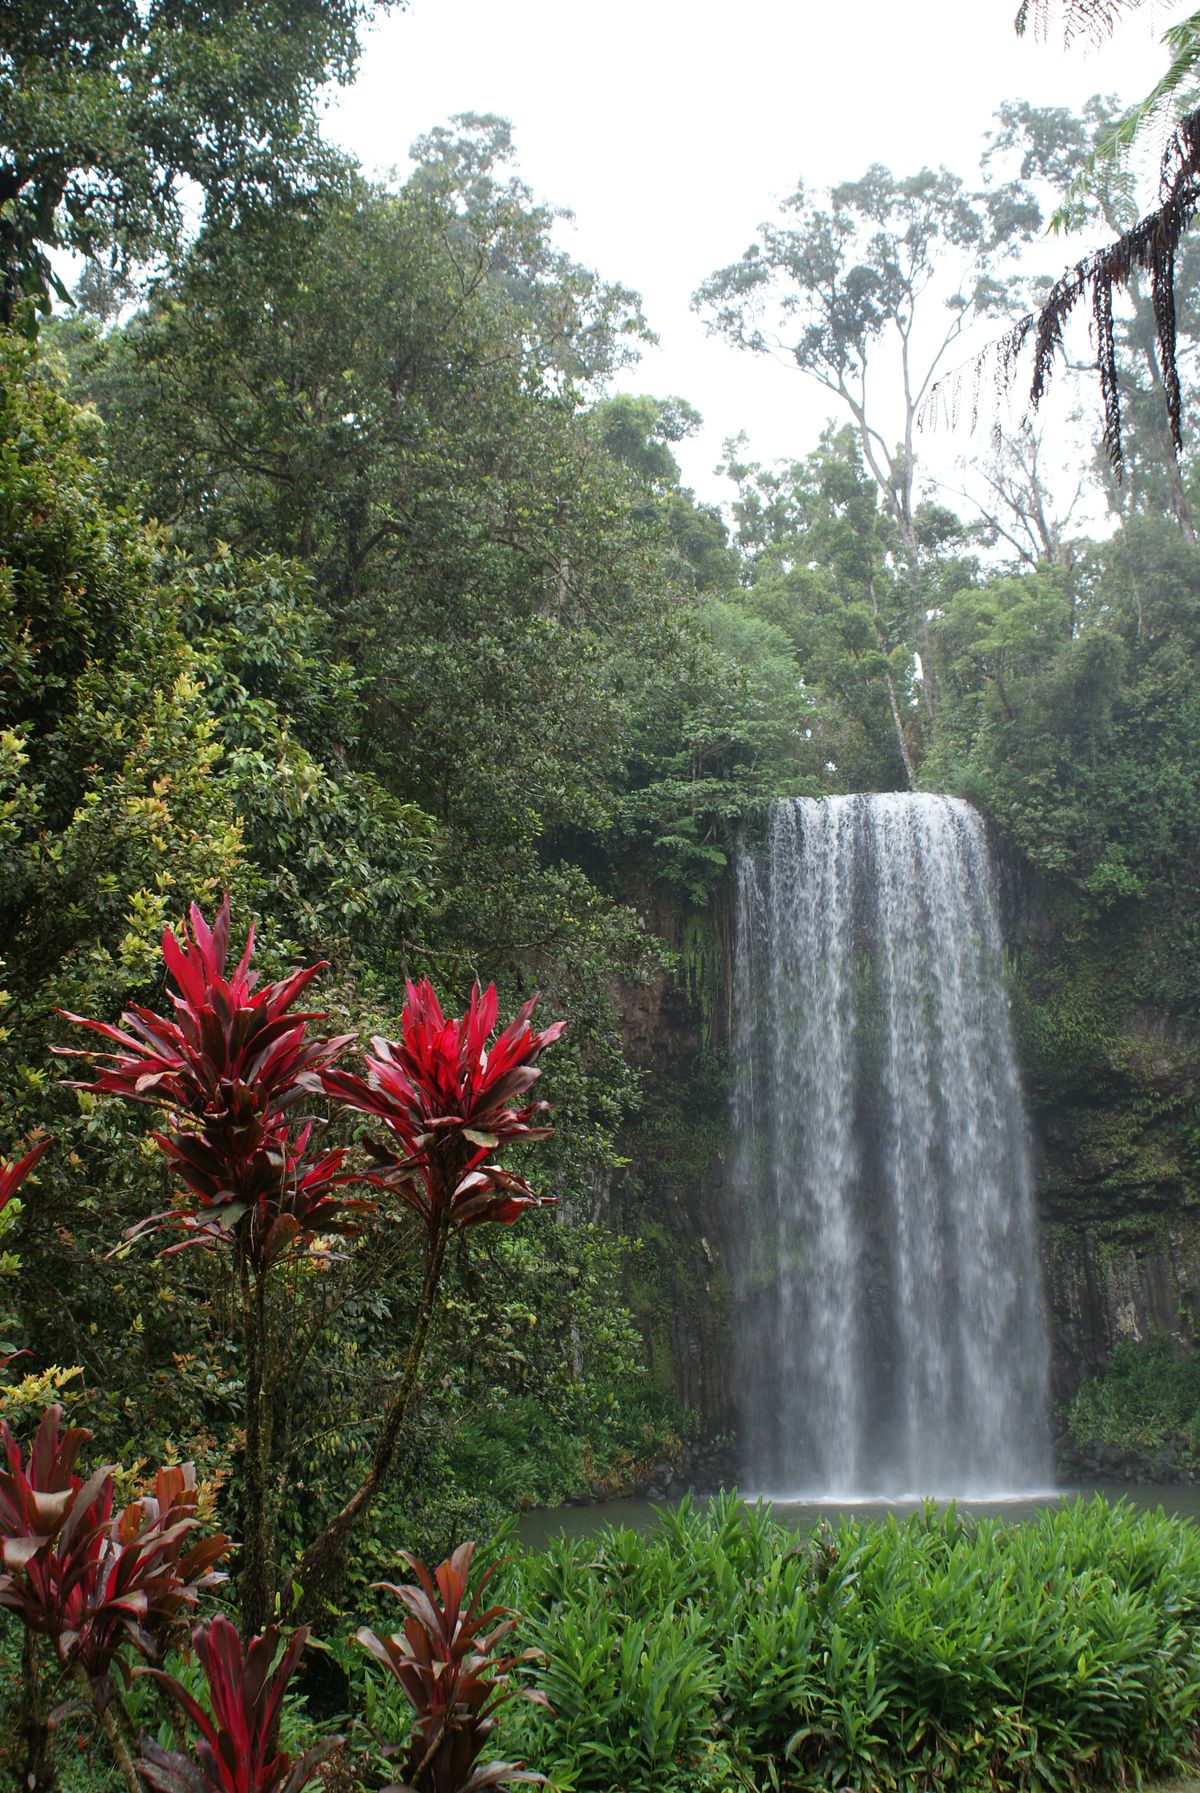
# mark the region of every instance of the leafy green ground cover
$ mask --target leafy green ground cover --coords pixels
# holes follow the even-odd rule
[[[789,1793],[871,1788],[873,1793],[1002,1793],[1126,1786],[1194,1772],[1200,1704],[1200,1532],[1187,1522],[1095,1499],[1049,1509],[1021,1525],[974,1519],[931,1506],[901,1521],[846,1521],[799,1536],[776,1524],[768,1509],[724,1495],[703,1509],[686,1502],[648,1535],[620,1527],[515,1556],[504,1570],[501,1596],[523,1614],[517,1640],[546,1652],[529,1674],[550,1705],[513,1701],[501,1714],[495,1753],[543,1771],[556,1793]],[[411,1719],[400,1691],[346,1635],[320,1645],[320,1663],[286,1704],[284,1740],[296,1752],[330,1731],[346,1735],[338,1786],[376,1788],[393,1778],[379,1744],[406,1734]],[[63,1766],[64,1793],[96,1793],[112,1784],[85,1724]],[[15,1627],[0,1625],[0,1736],[6,1735],[19,1668]],[[170,1739],[148,1682],[134,1719]],[[1195,1793],[1200,1783],[1184,1778],[1169,1793]]]
[[[1026,1525],[1007,1525],[929,1508],[901,1522],[847,1521],[797,1540],[765,1511],[724,1496],[703,1512],[686,1504],[649,1536],[618,1528],[597,1538],[562,1540],[513,1566],[507,1594],[526,1615],[526,1633],[549,1657],[539,1679],[551,1706],[515,1709],[507,1743],[574,1793],[652,1793],[736,1789],[1065,1789],[1178,1771],[1193,1753],[1200,1704],[1200,1534],[1184,1522],[1094,1500],[1048,1510]]]

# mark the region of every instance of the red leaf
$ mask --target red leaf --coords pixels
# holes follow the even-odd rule
[[[447,1793],[460,1793],[503,1785],[511,1779],[541,1781],[541,1777],[521,1772],[520,1764],[476,1764],[494,1728],[496,1708],[513,1697],[545,1698],[512,1683],[512,1670],[538,1653],[498,1654],[495,1647],[515,1626],[516,1616],[497,1606],[483,1610],[481,1596],[496,1567],[488,1567],[468,1598],[470,1571],[476,1546],[465,1542],[431,1574],[420,1558],[401,1552],[419,1585],[376,1584],[399,1598],[408,1615],[401,1634],[381,1638],[365,1627],[355,1637],[398,1683],[414,1712],[405,1765],[411,1781]]]
[[[76,1428],[60,1433],[61,1407],[47,1408],[26,1462],[8,1426],[0,1421],[0,1441],[9,1469],[0,1473],[0,1532],[4,1569],[0,1574],[0,1605],[16,1612],[28,1628],[49,1637],[62,1664],[78,1659],[94,1682],[106,1676],[124,1644],[153,1657],[167,1647],[181,1613],[193,1607],[200,1592],[225,1578],[213,1568],[229,1545],[223,1536],[194,1542],[196,1501],[194,1470],[190,1464],[160,1472],[155,1495],[134,1503],[114,1519],[111,1469],[102,1466],[85,1482],[73,1472],[76,1455],[90,1434]]]
[[[183,1227],[191,1236],[181,1243],[214,1246],[237,1237],[262,1273],[288,1253],[306,1250],[321,1230],[344,1235],[354,1230],[350,1215],[365,1206],[336,1199],[330,1191],[351,1179],[341,1174],[341,1154],[328,1154],[313,1165],[304,1162],[309,1128],[290,1138],[284,1115],[315,1090],[351,1037],[310,1038],[307,1025],[321,1016],[288,1010],[322,966],[307,967],[260,989],[250,965],[254,933],[250,928],[241,960],[226,981],[231,906],[226,895],[211,929],[194,903],[181,939],[165,929],[161,950],[172,981],[175,1022],[139,1008],[124,1013],[121,1027],[68,1014],[65,1018],[113,1043],[115,1052],[55,1047],[64,1055],[90,1058],[98,1075],[77,1087],[148,1103],[166,1110],[170,1130],[153,1136],[190,1193],[184,1205],[138,1223],[130,1237],[168,1225]]]
[[[211,1717],[178,1682],[162,1671],[151,1671],[179,1701],[200,1737],[195,1761],[148,1743],[138,1766],[150,1786],[166,1793],[296,1793],[339,1739],[327,1739],[294,1764],[273,1742],[285,1690],[307,1642],[308,1628],[297,1630],[277,1662],[280,1633],[273,1625],[244,1649],[236,1628],[221,1615],[193,1630],[192,1642],[209,1686]]]
[[[0,1160],[0,1212],[4,1209],[24,1179],[50,1148],[52,1141],[48,1138],[39,1142],[21,1158],[11,1163]]]
[[[398,1041],[375,1037],[366,1059],[366,1080],[338,1070],[322,1071],[323,1088],[347,1106],[382,1120],[400,1150],[397,1156],[374,1141],[367,1147],[384,1166],[371,1180],[390,1189],[418,1214],[431,1236],[483,1221],[511,1222],[528,1206],[546,1203],[523,1180],[511,1178],[497,1166],[477,1169],[484,1155],[513,1141],[545,1137],[549,1129],[529,1125],[534,1115],[546,1111],[542,1102],[513,1107],[541,1075],[536,1062],[543,1047],[560,1037],[563,1022],[537,1033],[529,1024],[536,998],[530,999],[489,1047],[487,1042],[497,1023],[498,1003],[494,986],[481,993],[476,984],[466,1013],[459,1019],[446,1019],[430,982],[409,983]]]

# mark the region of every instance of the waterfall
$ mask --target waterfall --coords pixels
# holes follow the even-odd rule
[[[766,851],[739,858],[735,976],[735,1349],[746,1484],[775,1495],[997,1494],[1047,1486],[1050,1478],[1044,1416],[1046,1359],[1028,1139],[1013,1048],[987,842],[980,816],[961,799],[891,794],[795,800],[773,808]]]

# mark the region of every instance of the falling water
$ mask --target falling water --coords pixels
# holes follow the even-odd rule
[[[777,1495],[993,1494],[1045,1486],[1049,1479],[1044,1419],[1046,1361],[1027,1136],[1014,1057],[985,832],[978,814],[964,801],[927,794],[799,799],[774,808],[766,853],[740,859],[736,967],[736,1174],[743,1218],[736,1269],[738,1379],[747,1482]]]

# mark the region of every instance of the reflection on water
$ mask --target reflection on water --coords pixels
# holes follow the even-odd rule
[[[1200,1519],[1200,1486],[1188,1484],[1142,1485],[1129,1483],[1056,1490],[1041,1496],[957,1501],[958,1511],[1016,1522],[1028,1519],[1054,1503],[1102,1495],[1112,1503],[1122,1498],[1134,1506],[1153,1509],[1161,1506],[1166,1513],[1193,1520]],[[587,1536],[609,1526],[628,1526],[640,1531],[652,1529],[662,1508],[677,1503],[625,1499],[580,1506],[533,1510],[520,1516],[517,1529],[519,1539],[527,1548],[540,1549],[554,1535]],[[836,1525],[839,1518],[880,1519],[892,1513],[902,1518],[923,1503],[915,1499],[890,1501],[770,1501],[779,1524],[804,1533],[822,1521]]]

